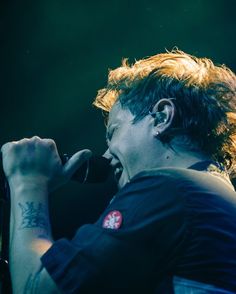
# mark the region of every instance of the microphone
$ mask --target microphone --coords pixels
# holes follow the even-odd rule
[[[110,163],[110,160],[102,156],[92,155],[91,157],[80,166],[72,176],[71,179],[78,182],[83,183],[95,183],[104,182],[108,177],[112,170]],[[70,157],[66,154],[62,154],[64,155],[60,155],[61,160],[63,165],[64,164],[68,161]]]
[[[93,155],[79,167],[72,176],[70,180],[76,181],[80,183],[98,183],[106,181],[106,180],[111,173],[112,169],[110,164],[110,160],[102,156],[94,155]],[[6,181],[2,166],[2,158],[0,155],[0,195],[4,195],[7,187],[7,181]],[[69,160],[70,156],[66,154],[62,154],[64,155],[60,155],[61,160],[63,165],[64,164]]]

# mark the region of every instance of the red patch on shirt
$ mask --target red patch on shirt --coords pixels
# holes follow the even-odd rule
[[[103,224],[103,228],[114,229],[119,229],[122,223],[122,214],[118,211],[114,210],[116,211],[112,211],[109,213],[107,215],[104,219]]]

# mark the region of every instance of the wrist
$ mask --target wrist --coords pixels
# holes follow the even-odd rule
[[[10,189],[15,191],[21,190],[23,190],[28,191],[26,190],[41,191],[39,190],[47,191],[48,189],[48,180],[46,177],[40,176],[24,176],[20,175],[22,176],[15,176],[7,179]]]
[[[9,182],[9,185],[11,200],[19,200],[32,201],[30,200],[36,201],[40,201],[47,202],[48,194],[48,184],[44,181],[35,181],[25,180],[23,181],[15,181]]]

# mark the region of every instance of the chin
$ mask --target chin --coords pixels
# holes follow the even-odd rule
[[[117,185],[119,191],[121,189],[126,185],[123,183],[119,183],[119,181]]]
[[[117,184],[118,188],[118,189],[122,189],[126,184],[130,182],[126,177],[122,174]]]

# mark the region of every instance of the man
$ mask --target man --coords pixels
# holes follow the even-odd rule
[[[226,66],[215,66],[210,60],[197,58],[180,51],[172,51],[135,62],[131,67],[125,60],[121,67],[109,73],[107,87],[99,91],[94,104],[108,113],[107,130],[107,140],[108,148],[104,156],[110,160],[119,190],[96,223],[86,225],[80,228],[72,240],[63,239],[55,241],[51,237],[47,202],[49,192],[68,180],[78,167],[91,156],[91,151],[87,150],[78,151],[63,167],[53,140],[35,137],[5,144],[2,149],[4,171],[9,183],[12,203],[11,208],[10,265],[14,293],[125,293],[236,293],[236,195],[228,175],[235,173],[235,124],[236,76]]]

